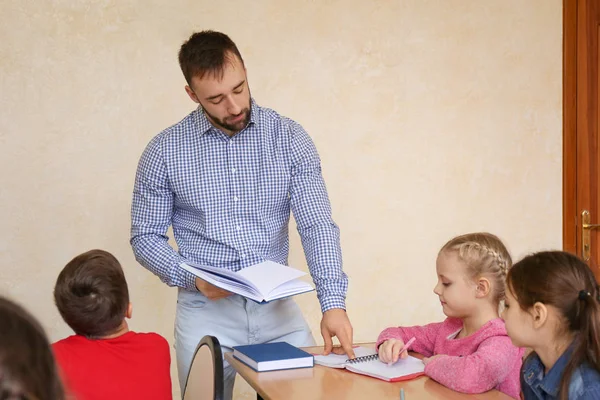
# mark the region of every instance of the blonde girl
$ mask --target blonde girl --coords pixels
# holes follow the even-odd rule
[[[511,258],[505,246],[499,238],[489,233],[470,233],[452,239],[441,248],[436,261],[437,281],[433,291],[439,298],[446,320],[422,326],[387,328],[380,334],[377,343],[380,361],[394,362],[407,356],[406,351],[400,353],[404,343],[412,337],[417,338],[411,349],[424,355],[425,375],[454,390],[466,393],[479,393],[494,389],[501,391],[514,398],[519,398],[519,373],[523,351],[513,345],[507,335],[504,323],[499,317],[499,306],[505,295],[505,277],[512,264]]]

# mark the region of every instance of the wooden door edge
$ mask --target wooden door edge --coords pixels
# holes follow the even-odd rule
[[[577,254],[578,245],[577,234],[577,178],[577,91],[577,6],[578,0],[563,0],[563,188],[562,192],[563,206],[562,230],[563,250]]]

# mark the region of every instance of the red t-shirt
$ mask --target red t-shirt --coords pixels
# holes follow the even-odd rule
[[[78,400],[135,399],[157,400],[172,399],[170,371],[170,350],[167,341],[161,336],[155,333],[137,333],[130,331],[120,336],[110,339],[91,339],[78,335],[68,337],[53,344],[53,349],[65,388],[70,397]]]

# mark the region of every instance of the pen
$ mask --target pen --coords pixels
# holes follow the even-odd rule
[[[400,351],[399,354],[400,354],[405,351],[409,349],[409,348],[416,340],[415,336],[414,338],[413,336],[411,339],[406,342],[406,343]]]
[[[400,400],[405,400],[405,397],[404,390],[402,387],[400,390]]]

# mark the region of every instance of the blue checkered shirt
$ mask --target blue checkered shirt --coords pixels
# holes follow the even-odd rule
[[[196,291],[195,276],[178,266],[186,260],[236,271],[259,262],[270,260],[287,265],[289,246],[288,227],[291,209],[295,218],[309,268],[323,312],[333,308],[345,308],[347,277],[343,271],[339,229],[332,219],[330,204],[321,172],[320,159],[312,139],[299,124],[267,108],[260,107],[252,99],[250,122],[245,129],[230,137],[213,127],[199,107],[181,121],[163,131],[151,140],[140,159],[134,186],[132,209],[131,244],[137,260],[167,284]],[[166,232],[171,225],[178,251],[169,246]]]

